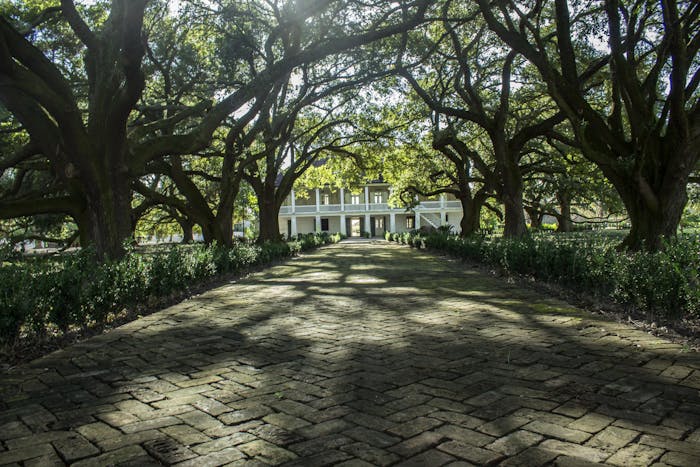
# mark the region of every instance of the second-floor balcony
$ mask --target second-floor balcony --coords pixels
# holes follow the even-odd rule
[[[312,213],[318,212],[315,205],[297,205],[295,210],[297,214]],[[280,211],[281,213],[285,210],[287,210],[287,213],[292,213],[292,206],[282,206]]]
[[[299,215],[310,214],[328,214],[332,213],[336,214],[391,211],[401,212],[406,209],[402,208],[390,207],[388,203],[373,203],[347,204],[337,204],[301,205],[297,204],[293,209],[291,205],[285,205],[280,208],[280,215],[288,215],[295,214]],[[438,200],[434,201],[423,201],[414,208],[416,210],[438,210],[445,209],[450,210],[461,209],[461,203],[457,200]]]

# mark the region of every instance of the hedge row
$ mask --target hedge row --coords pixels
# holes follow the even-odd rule
[[[429,248],[446,252],[454,256],[479,262],[498,268],[504,273],[530,276],[548,282],[559,284],[577,291],[610,298],[618,303],[629,306],[653,316],[661,316],[669,319],[700,318],[700,236],[681,237],[667,244],[663,251],[652,253],[645,252],[625,253],[616,250],[618,239],[593,233],[587,234],[556,235],[550,234],[533,235],[520,239],[509,239],[479,235],[463,238],[442,234],[409,233],[388,234],[387,239],[421,248]]]
[[[104,323],[123,309],[135,309],[142,305],[156,303],[158,299],[185,292],[190,288],[224,274],[233,273],[295,255],[300,252],[323,244],[339,242],[341,235],[309,234],[285,243],[270,243],[262,245],[239,243],[229,248],[212,245],[179,245],[149,253],[130,250],[122,260],[114,262],[98,263],[90,249],[50,259],[20,261],[0,263],[0,343],[9,343],[21,336],[41,336],[51,330],[65,333],[71,328]]]

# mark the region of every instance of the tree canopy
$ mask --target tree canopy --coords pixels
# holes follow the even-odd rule
[[[453,194],[463,205],[462,234],[478,231],[484,208],[505,220],[505,236],[525,236],[527,219],[536,226],[545,213],[556,217],[561,230],[570,230],[573,215],[603,219],[614,213],[628,218],[632,228],[623,245],[633,249],[661,249],[664,238],[675,235],[688,201],[688,187],[697,181],[700,141],[700,5],[694,2],[624,0],[515,2],[511,0],[452,1],[256,0],[121,0],[81,2],[70,0],[12,0],[0,6],[0,224],[7,239],[50,238],[94,246],[101,259],[120,257],[140,220],[177,224],[189,239],[195,225],[207,242],[232,243],[235,212],[251,204],[246,193],[254,193],[260,220],[260,240],[277,238],[279,208],[295,184],[351,182],[380,174],[395,186],[394,202],[409,202],[414,195]],[[329,169],[305,172],[323,159]]]

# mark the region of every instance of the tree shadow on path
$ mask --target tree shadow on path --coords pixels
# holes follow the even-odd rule
[[[459,460],[480,464],[496,463],[530,465],[567,462],[571,458],[622,465],[652,464],[693,465],[700,455],[700,358],[676,345],[469,269],[458,263],[393,245],[339,245],[325,248],[202,295],[36,361],[3,376],[0,386],[0,464],[37,462],[134,465],[186,463],[212,465],[239,463],[325,465],[358,459],[373,465],[439,465]]]

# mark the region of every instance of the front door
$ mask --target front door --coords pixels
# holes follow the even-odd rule
[[[351,218],[350,221],[350,236],[353,237],[359,237],[362,235],[361,226],[361,219],[359,218]]]
[[[381,237],[384,236],[385,230],[385,217],[372,217],[372,237],[377,236]]]

